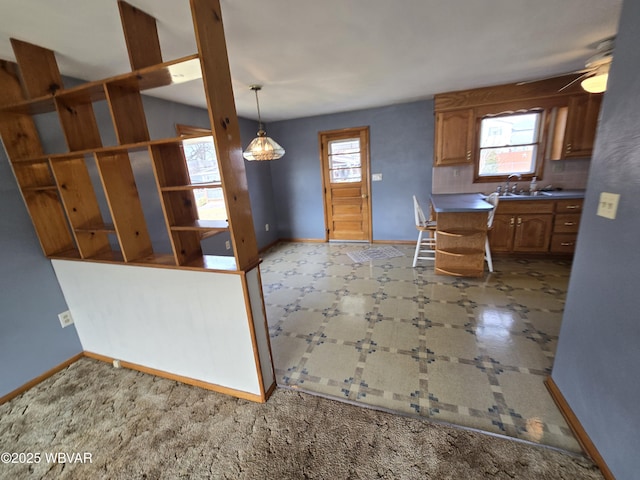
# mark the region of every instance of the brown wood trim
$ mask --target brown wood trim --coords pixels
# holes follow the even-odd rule
[[[129,362],[120,360],[120,364],[122,368],[126,368],[144,373],[190,385],[247,400],[259,403],[263,403],[267,400],[261,396],[239,390],[230,388],[175,374],[159,370]],[[85,351],[83,356],[107,363],[112,363],[116,359],[96,353]]]
[[[183,124],[177,124],[175,125],[178,136],[201,135],[205,135],[212,136],[212,130],[206,128]]]
[[[251,339],[252,348],[258,381],[260,391],[263,402],[265,398],[265,388],[262,374],[261,361],[258,348],[253,315],[246,273],[245,271],[242,277],[242,286],[248,325]]]
[[[374,240],[370,243],[375,244],[391,244],[410,245],[415,245],[416,241],[414,240]]]
[[[265,394],[265,401],[267,401],[271,396],[273,394],[277,387],[277,383],[274,381],[270,387],[267,390]]]
[[[80,352],[72,357],[35,378],[31,380],[15,390],[1,397],[0,398],[0,405],[5,403],[25,392],[43,381],[69,366],[84,356],[82,352]]]
[[[537,100],[544,98],[567,98],[572,95],[585,93],[577,82],[570,87],[560,91],[560,89],[576,78],[576,75],[569,75],[540,81],[522,84],[505,84],[437,94],[434,97],[434,111],[439,112],[454,109],[474,107],[514,101]]]
[[[263,253],[270,249],[271,248],[281,243],[281,240],[280,239],[276,239],[276,240],[259,249],[259,253]]]
[[[616,480],[606,463],[589,437],[586,431],[569,405],[553,378],[549,376],[544,382],[552,398],[571,429],[584,452],[591,458],[598,467],[606,480]]]
[[[258,280],[262,294],[261,297],[261,306],[263,314],[264,322],[264,326],[266,334],[267,344],[269,352],[269,358],[273,375],[273,383],[275,386],[276,380],[276,371],[275,366],[273,361],[273,357],[270,339],[268,322],[266,309],[264,300],[264,296],[262,288],[262,283],[261,272],[259,269],[257,270]],[[269,391],[272,387],[270,387],[265,394],[265,400],[268,399],[271,394]]]
[[[281,238],[280,240],[281,242],[296,243],[327,243],[327,239],[316,239],[294,238]]]

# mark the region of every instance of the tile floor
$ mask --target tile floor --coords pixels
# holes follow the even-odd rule
[[[371,248],[368,244],[342,243],[282,243],[265,252],[261,271],[276,374],[278,383],[349,400],[528,440],[578,453],[580,448],[543,384],[553,364],[570,270],[570,262],[550,259],[494,259],[495,272],[477,280],[434,275],[432,264],[411,268],[413,245],[395,245],[405,256],[354,264],[345,252]]]

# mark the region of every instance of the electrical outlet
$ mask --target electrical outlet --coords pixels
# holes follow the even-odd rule
[[[225,243],[225,246],[228,251],[231,247],[230,242],[228,239]]]
[[[66,311],[64,312],[59,314],[58,317],[62,328],[64,328],[74,323],[70,311]]]
[[[455,177],[459,177],[460,173],[458,168],[454,168],[453,171],[453,176]]]
[[[620,196],[619,194],[609,193],[605,192],[601,192],[597,211],[597,215],[610,219],[615,219]]]
[[[266,225],[265,223],[265,231],[269,231],[270,226],[269,226],[268,222]]]
[[[114,359],[112,363],[114,368],[118,368],[117,369],[121,368],[121,365],[120,360],[116,359]]]
[[[383,180],[383,176],[382,173],[375,173],[373,174],[372,175],[372,181],[381,181]]]

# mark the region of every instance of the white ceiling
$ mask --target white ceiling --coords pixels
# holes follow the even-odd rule
[[[436,93],[532,79],[581,69],[599,41],[616,33],[623,0],[221,0],[234,92],[238,115],[256,119],[255,98],[248,85],[264,84],[259,100],[264,121],[273,121],[380,106],[432,97]],[[0,59],[14,60],[9,38],[13,37],[54,50],[63,74],[87,80],[95,80],[123,73],[130,70],[116,0],[0,0]],[[170,60],[196,52],[188,0],[128,0],[157,19],[164,60]],[[205,105],[201,87],[196,80],[179,88],[171,87],[157,94],[188,104]]]

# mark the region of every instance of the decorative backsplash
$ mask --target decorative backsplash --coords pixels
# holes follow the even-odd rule
[[[473,165],[455,165],[453,166],[433,168],[432,193],[436,194],[449,193],[473,193],[477,192],[488,193],[494,191],[498,185],[503,185],[503,182],[497,183],[473,183]],[[566,189],[585,189],[587,184],[590,162],[589,160],[581,159],[577,160],[549,160],[545,161],[543,177],[538,178],[538,188],[541,189],[549,185]],[[514,182],[521,188],[528,189],[529,181]]]

